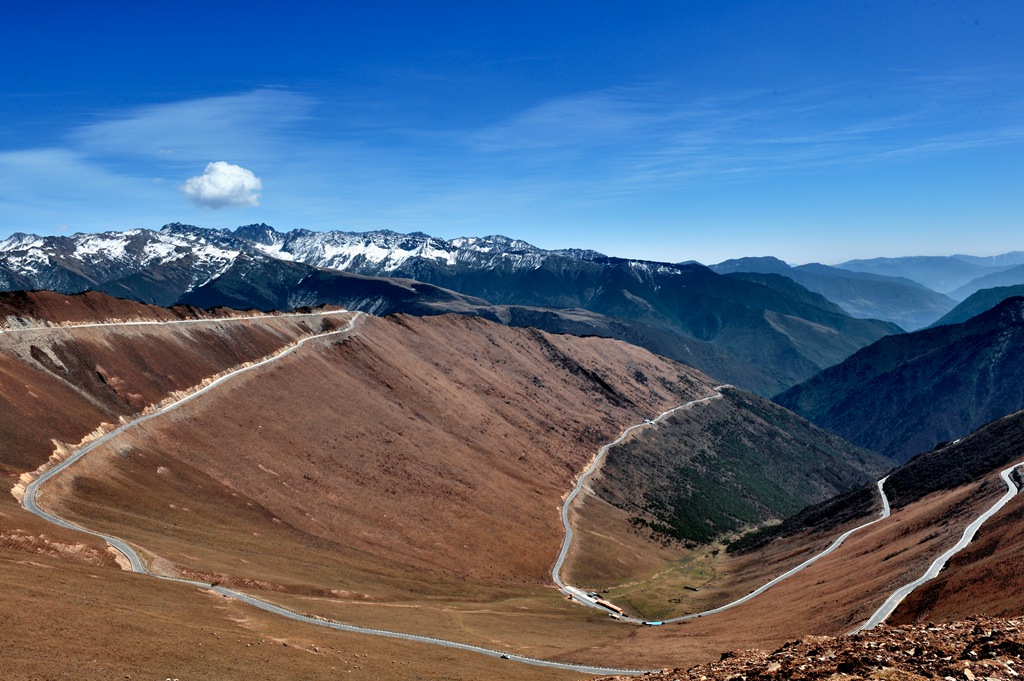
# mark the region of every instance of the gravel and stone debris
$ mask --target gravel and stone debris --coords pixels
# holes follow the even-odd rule
[[[773,652],[746,650],[723,653],[720,661],[687,669],[665,670],[640,677],[604,677],[601,681],[615,681],[640,678],[650,681],[732,681],[828,679],[834,681],[873,679],[892,681],[914,681],[939,678],[944,681],[982,681],[989,679],[1024,681],[1024,618],[995,618],[978,616],[954,623],[893,626],[881,625],[874,630],[841,637],[808,636],[785,644]]]

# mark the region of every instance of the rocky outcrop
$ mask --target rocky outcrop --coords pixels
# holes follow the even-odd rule
[[[720,661],[687,669],[666,670],[639,677],[653,681],[733,681],[833,679],[837,680],[876,679],[907,681],[938,679],[975,681],[982,679],[1019,679],[1024,672],[1024,618],[1005,619],[976,617],[949,624],[889,627],[882,625],[871,631],[838,638],[811,636],[787,643],[773,652],[750,650],[724,653]],[[614,676],[599,681],[609,681],[630,678]]]

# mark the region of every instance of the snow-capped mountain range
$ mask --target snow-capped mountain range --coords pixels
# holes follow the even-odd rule
[[[94,290],[157,305],[189,304],[204,307],[279,309],[330,304],[381,314],[434,314],[448,312],[480,315],[501,323],[536,327],[555,332],[616,337],[691,364],[720,379],[771,395],[899,328],[878,320],[853,319],[835,304],[783,277],[753,281],[720,275],[697,263],[672,264],[613,258],[586,249],[546,250],[503,236],[439,239],[422,233],[278,231],[263,224],[220,230],[172,223],[160,229],[44,237],[16,234],[0,243],[0,289],[48,289],[66,293]]]
[[[523,241],[497,235],[482,237],[465,237],[446,240],[419,233],[401,234],[386,230],[359,233],[335,231],[321,232],[299,229],[282,233],[265,224],[240,227],[232,233],[266,255],[319,267],[369,275],[392,275],[416,260],[424,260],[440,266],[455,267],[461,264],[473,268],[502,266],[516,268],[537,268],[549,257],[556,256],[585,260],[605,257],[598,252],[575,249],[546,251]]]
[[[175,271],[181,292],[189,291],[210,281],[225,272],[244,251],[240,244],[214,230],[200,230],[179,225],[169,225],[158,231],[136,229],[119,232],[44,237],[17,233],[0,243],[0,287],[8,289],[21,288],[54,290],[65,293],[74,293],[89,289],[101,289],[106,285],[152,270]]]
[[[223,275],[239,258],[255,259],[270,258],[372,276],[393,276],[404,269],[416,270],[425,265],[462,269],[495,268],[537,268],[550,256],[586,260],[604,257],[598,252],[574,249],[547,251],[518,240],[500,236],[458,238],[448,241],[420,233],[400,234],[386,230],[361,233],[298,230],[282,233],[265,224],[243,226],[233,230],[206,229],[172,222],[158,231],[144,229],[65,236],[40,236],[17,233],[0,242],[0,289],[46,289],[69,293],[90,289],[107,290],[129,277],[156,270],[176,274],[178,296],[170,292],[152,301],[167,304]]]

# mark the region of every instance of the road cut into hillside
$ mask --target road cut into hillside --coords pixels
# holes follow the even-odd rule
[[[602,446],[590,465],[579,477],[574,487],[564,501],[561,511],[561,519],[565,534],[560,551],[551,571],[552,580],[564,594],[581,604],[592,608],[614,612],[625,622],[641,622],[641,620],[622,614],[621,610],[602,599],[597,598],[580,589],[567,584],[563,580],[561,574],[563,566],[572,544],[574,534],[569,515],[572,503],[583,489],[587,480],[601,465],[609,450],[623,441],[634,432],[649,426],[655,425],[674,413],[721,397],[721,390],[732,386],[722,385],[715,387],[715,394],[694,400],[665,411],[654,418],[628,427],[613,441]]]
[[[1019,490],[1011,478],[1012,472],[1024,465],[1024,461],[1006,468],[999,473],[1007,488],[1006,492],[988,509],[966,527],[958,541],[933,561],[921,576],[895,590],[862,626],[855,629],[853,633],[872,629],[888,619],[904,599],[919,587],[938,576],[951,558],[964,549],[971,543],[982,526],[1016,496]]]
[[[337,620],[345,617],[335,619],[335,617],[327,618],[322,618],[305,614],[307,612],[306,608],[301,609],[287,608],[282,608],[278,605],[270,603],[246,593],[234,589],[230,589],[223,585],[218,585],[215,589],[219,589],[218,593],[225,595],[229,592],[237,595],[248,603],[262,607],[272,612],[278,612],[278,609],[285,610],[297,616],[292,619],[297,619],[303,621],[312,621],[312,623],[333,628],[342,629],[346,631],[351,631],[367,633],[372,633],[378,635],[400,637],[408,640],[432,643],[439,645],[451,645],[466,650],[470,650],[491,656],[501,658],[505,656],[511,660],[517,660],[532,664],[543,664],[555,669],[566,669],[583,672],[592,673],[608,673],[612,672],[605,666],[608,659],[619,659],[614,656],[607,653],[602,656],[595,655],[587,659],[588,656],[584,655],[580,656],[582,663],[568,662],[561,660],[550,661],[531,656],[527,654],[521,654],[498,648],[491,648],[486,645],[476,645],[447,639],[443,636],[416,634],[404,634],[391,628],[387,628],[375,626],[360,626],[356,627],[346,624],[342,624]],[[823,563],[828,561],[827,557],[832,556],[834,559],[832,552],[839,553],[839,546],[843,541],[837,542],[832,538],[829,539],[833,546],[826,551],[816,556],[811,560],[800,559],[805,561],[798,569],[789,571],[782,577],[789,581],[789,577],[794,575],[798,572],[807,572],[812,563]],[[376,327],[375,332],[379,334],[385,325],[393,325],[397,328],[409,329],[412,328],[427,329],[432,323],[425,322],[421,320],[405,319],[392,320],[387,322],[374,319],[373,323]],[[439,329],[437,328],[430,329],[433,334],[442,336],[445,335],[444,325],[456,325],[469,327],[468,330],[472,332],[478,332],[477,326],[484,322],[461,319],[457,320],[442,320],[437,323],[443,328]],[[332,346],[332,351],[345,359],[349,359],[350,355],[343,353],[352,351],[352,347],[346,347],[347,344],[336,344]],[[610,386],[602,387],[601,383],[598,381],[592,384],[599,387],[595,389],[603,391],[614,396],[623,394],[617,386]],[[501,329],[498,333],[510,335],[513,343],[522,343],[524,336],[518,332],[514,332],[506,329]],[[701,397],[687,402],[682,406],[693,405],[716,398],[721,393],[716,391],[716,395]],[[196,580],[184,580],[187,583],[211,588],[212,581],[207,579],[200,579]],[[624,666],[634,666],[639,667],[646,666],[641,656],[634,656],[628,660],[630,663]],[[580,363],[571,365],[573,376],[589,375],[579,369]],[[436,392],[436,380],[432,376],[429,381],[424,382],[428,384],[426,390]],[[430,342],[423,340],[424,352],[431,350],[437,346],[433,344],[434,340],[431,337]],[[845,540],[849,538],[849,542],[853,542],[858,537],[851,537],[852,531],[843,528],[846,532],[841,536],[841,540]],[[291,351],[291,349],[280,355],[266,360],[266,364],[272,363],[288,355]],[[147,416],[147,429],[160,419],[153,419],[158,414],[154,413]],[[769,586],[779,585],[779,577],[769,581],[758,593],[764,593],[764,590]],[[351,331],[355,324],[355,319],[347,328],[334,330],[331,334],[341,333],[347,331]],[[883,506],[883,515],[885,512],[885,498],[881,483],[879,483],[879,491]],[[307,341],[322,337],[322,335],[318,335],[303,340],[295,345],[295,349]],[[111,444],[109,439],[101,443],[97,442],[94,446],[98,447],[102,446],[110,448]],[[641,423],[630,427],[630,431],[633,432],[649,424]],[[266,470],[265,475],[269,478],[277,477],[277,473],[271,470]],[[438,372],[445,371],[451,372],[452,368],[448,366],[439,366]],[[619,673],[639,673],[639,670],[630,670],[614,670]],[[130,556],[134,551],[131,547],[126,545],[124,550],[126,554]],[[175,407],[179,406],[183,407],[189,402],[183,399],[180,403],[176,403]],[[223,381],[216,385],[223,385],[228,382],[231,376],[225,376]],[[751,596],[749,595],[741,599],[745,604],[749,604]],[[722,650],[721,644],[711,642],[709,645],[715,646],[717,650]],[[581,482],[577,478],[575,489],[582,489]],[[863,528],[875,523],[878,520],[873,520],[868,523],[862,523]],[[119,432],[118,435],[129,436],[128,429]],[[271,467],[268,460],[263,460],[264,469]],[[560,577],[558,569],[551,572],[553,577]],[[559,354],[560,361],[567,361],[565,354]],[[705,394],[707,389],[715,384],[709,382],[703,390]],[[535,384],[536,379],[530,378],[526,384]],[[147,543],[135,541],[134,544],[138,546],[143,545],[148,545]],[[725,608],[708,610],[707,612],[720,612]],[[544,341],[548,343],[557,342],[564,342],[557,339]],[[37,484],[30,496],[35,497],[35,490],[38,490],[39,486]],[[245,370],[253,369],[257,366],[264,366],[264,363],[246,368]],[[73,526],[77,528],[82,524],[83,517],[79,516],[79,525]],[[546,348],[545,352],[554,352],[550,347],[542,346]],[[680,632],[676,629],[674,637],[679,638]],[[738,607],[741,603],[733,603],[729,607]],[[360,343],[366,344],[366,338],[360,338]],[[659,629],[667,630],[675,627],[660,627]],[[677,627],[683,624],[683,621],[678,621],[675,626]],[[385,386],[390,391],[393,386],[389,384]],[[220,401],[221,394],[219,392],[217,398],[216,402]],[[133,425],[142,425],[142,419]],[[394,384],[393,379],[389,378],[385,380]],[[130,460],[130,456],[122,459],[126,461]],[[693,621],[687,621],[687,626],[691,625]],[[621,418],[622,412],[618,412],[618,418]],[[170,408],[160,413],[165,413],[171,410]],[[110,532],[100,536],[110,536]],[[724,386],[718,386],[718,390],[726,387]],[[698,613],[694,613],[693,617],[696,618]],[[645,365],[644,370],[650,372]],[[607,350],[602,346],[602,351]],[[565,505],[563,505],[563,512],[564,514]],[[702,393],[694,391],[698,395]],[[315,371],[316,367],[310,370]],[[479,382],[472,382],[475,385]],[[664,399],[662,396],[657,399]],[[567,345],[569,341],[564,341]],[[146,570],[145,565],[142,570]],[[750,583],[760,583],[752,581]],[[847,548],[844,544],[843,549]],[[208,386],[209,389],[214,386]],[[615,399],[621,399],[620,396]],[[860,528],[851,528],[855,530]],[[378,383],[381,381],[377,378]],[[84,455],[85,451],[80,454]],[[619,423],[623,422],[619,419]],[[39,484],[43,484],[40,480]],[[686,632],[681,632],[685,635]],[[258,387],[254,385],[253,388]],[[410,422],[413,420],[409,418]]]
[[[650,671],[544,660],[455,641],[382,629],[355,626],[320,617],[299,613],[245,593],[210,583],[167,576],[152,572],[135,549],[122,539],[69,522],[39,507],[37,497],[41,487],[52,478],[67,470],[94,449],[109,442],[125,432],[150,420],[171,412],[201,395],[242,374],[257,369],[287,356],[308,342],[352,332],[363,314],[357,311],[348,324],[342,328],[303,338],[275,355],[224,374],[188,395],[124,424],[75,451],[71,456],[38,477],[25,490],[22,503],[25,509],[49,522],[67,529],[83,532],[100,538],[126,557],[131,571],[160,579],[203,588],[289,619],[336,630],[416,642],[470,652],[535,666],[593,674],[641,675]],[[147,322],[119,322],[99,324],[80,324],[76,326],[108,326],[150,324],[186,323],[182,321]],[[202,320],[188,320],[188,324]]]

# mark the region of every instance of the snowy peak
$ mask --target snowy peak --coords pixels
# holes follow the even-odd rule
[[[26,250],[41,245],[43,239],[39,236],[16,232],[6,239],[0,242],[0,252],[20,250]]]
[[[263,223],[241,226],[235,229],[233,233],[235,237],[242,238],[257,244],[270,245],[274,245],[282,241],[284,236],[272,227]]]
[[[248,240],[259,251],[272,257],[300,262],[315,266],[367,274],[391,273],[411,258],[425,258],[454,264],[454,255],[444,241],[423,235],[403,235],[388,231],[379,231],[363,233],[333,232],[313,232],[306,230],[295,230],[282,234],[264,226],[250,227],[236,230],[235,235]]]
[[[208,229],[173,221],[156,231],[142,229],[44,237],[17,232],[0,243],[0,263],[13,271],[29,275],[34,285],[69,292],[173,262],[189,263],[201,273],[192,285],[199,285],[211,272],[222,272],[242,253],[263,255],[313,266],[371,275],[415,274],[425,267],[473,269],[537,269],[550,257],[589,261],[604,257],[598,252],[579,249],[547,251],[517,239],[496,235],[445,240],[419,232],[404,234],[385,229],[358,233],[338,231],[318,232],[302,229],[281,232],[264,223],[246,225],[233,229]],[[69,270],[73,280],[44,275],[55,268]]]
[[[17,232],[0,243],[0,268],[11,273],[5,286],[42,288],[71,293],[92,288],[135,297],[150,302],[174,302],[174,294],[182,295],[225,273],[239,257],[255,255],[370,276],[396,276],[428,280],[474,272],[498,269],[509,273],[539,269],[552,258],[589,263],[605,257],[598,252],[583,249],[545,250],[521,240],[498,235],[447,240],[419,232],[404,234],[388,230],[361,232],[293,230],[283,233],[264,223],[246,225],[233,229],[210,229],[173,221],[157,231],[143,229],[44,237]],[[148,297],[137,292],[141,285],[149,291]]]
[[[524,241],[513,239],[499,235],[493,235],[484,237],[463,237],[454,239],[449,243],[456,248],[469,250],[481,253],[540,253],[544,251]]]
[[[568,249],[561,251],[545,251],[524,241],[497,235],[482,237],[461,237],[449,241],[419,232],[404,234],[388,230],[360,232],[294,230],[282,233],[265,224],[238,227],[233,234],[235,238],[244,240],[256,250],[269,256],[315,266],[370,275],[390,275],[407,270],[415,271],[424,266],[484,268],[499,266],[534,269],[552,255],[573,259],[592,260],[604,256],[594,251]]]
[[[159,297],[162,302],[173,301],[178,295],[208,281],[227,269],[240,253],[223,233],[175,223],[166,226],[158,232],[142,229],[96,233],[80,233],[69,236],[45,236],[15,234],[0,243],[0,265],[21,276],[21,286],[70,293],[107,287],[127,286],[124,282],[159,271],[159,279],[176,281],[175,287]]]

